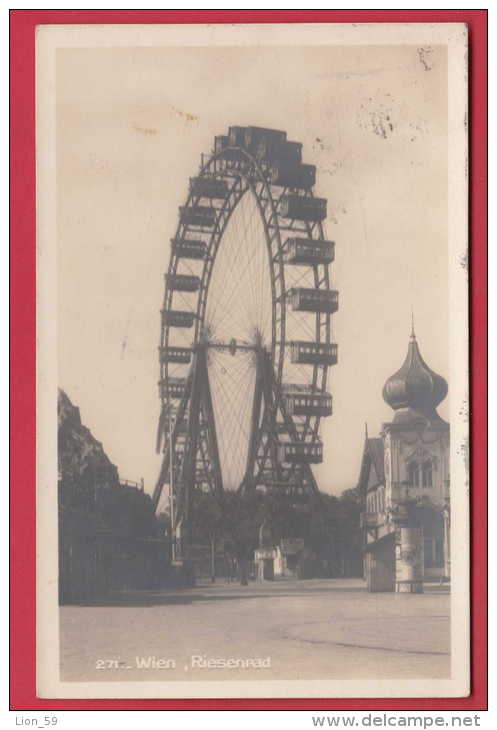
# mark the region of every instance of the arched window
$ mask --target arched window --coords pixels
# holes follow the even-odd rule
[[[422,484],[423,488],[430,488],[433,486],[432,481],[432,465],[430,461],[425,461],[422,466]]]
[[[409,462],[407,472],[408,479],[408,483],[410,487],[420,487],[419,481],[420,483],[419,474],[419,464],[416,462]]]

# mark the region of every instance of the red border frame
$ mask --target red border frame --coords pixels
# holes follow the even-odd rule
[[[487,295],[487,10],[266,10],[170,10],[15,10],[10,13],[11,142],[11,356],[11,447],[11,710],[296,710],[487,710]],[[186,699],[173,700],[133,699],[57,700],[36,698],[35,671],[35,282],[35,27],[40,24],[241,23],[355,22],[463,22],[468,24],[470,49],[470,218],[471,247],[470,262],[471,297],[470,306],[471,330],[471,498],[472,520],[471,624],[472,690],[467,698],[383,699]]]

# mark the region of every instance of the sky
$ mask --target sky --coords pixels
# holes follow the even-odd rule
[[[447,67],[444,47],[386,46],[127,48],[70,48],[57,50],[57,227],[59,384],[80,409],[82,419],[117,466],[122,479],[145,480],[146,491],[152,491],[161,461],[154,448],[159,409],[157,385],[160,320],[164,282],[179,207],[186,198],[189,178],[197,172],[201,153],[209,153],[215,135],[226,133],[229,125],[253,125],[285,130],[289,139],[303,143],[303,161],[317,166],[316,194],[328,199],[327,238],[336,241],[336,258],[331,270],[333,287],[340,291],[340,309],[334,318],[334,337],[339,346],[339,361],[331,373],[334,414],[323,422],[324,462],[313,470],[322,491],[338,493],[357,484],[366,421],[371,436],[393,415],[380,396],[384,381],[401,366],[407,350],[413,309],[417,339],[424,359],[437,373],[448,376],[447,105]],[[448,398],[438,410],[448,418]]]

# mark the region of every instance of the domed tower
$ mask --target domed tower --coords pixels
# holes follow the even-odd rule
[[[443,423],[436,410],[447,394],[448,388],[446,380],[436,373],[426,364],[421,355],[415,335],[412,328],[407,355],[400,369],[393,375],[388,378],[383,388],[383,397],[386,402],[395,412],[393,422],[399,425],[418,423],[424,426]]]
[[[450,433],[449,424],[442,419],[437,412],[437,408],[447,395],[448,389],[446,380],[430,368],[423,359],[414,333],[412,329],[406,357],[400,369],[387,379],[383,388],[383,398],[394,411],[393,421],[383,424],[382,434],[384,449],[385,495],[385,507],[393,522],[399,513],[399,506],[407,503],[416,504],[416,512],[424,533],[424,575],[440,576],[448,574],[448,534],[444,526],[444,514],[448,511],[449,499]]]

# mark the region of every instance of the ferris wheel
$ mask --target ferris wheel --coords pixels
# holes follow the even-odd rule
[[[227,135],[215,136],[213,152],[202,157],[198,174],[190,179],[186,202],[179,210],[179,222],[172,242],[161,317],[161,335],[159,351],[161,412],[156,447],[164,456],[152,500],[157,510],[165,483],[172,485],[175,504],[174,523],[186,523],[194,490],[212,491],[220,495],[226,490],[276,492],[296,501],[318,491],[310,465],[323,460],[323,445],[319,435],[320,419],[332,414],[332,398],[327,389],[328,371],[337,361],[337,346],[332,337],[332,314],[338,309],[338,292],[331,287],[329,266],[334,259],[334,243],[324,237],[323,223],[327,214],[327,200],[313,195],[316,167],[302,162],[302,144],[287,140],[286,132],[262,128],[232,126]]]

